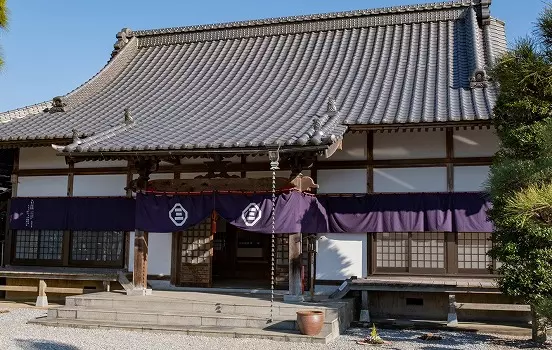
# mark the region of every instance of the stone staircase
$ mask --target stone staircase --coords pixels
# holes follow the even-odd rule
[[[113,328],[140,331],[180,332],[191,335],[260,338],[282,341],[328,343],[336,338],[350,326],[354,316],[354,300],[345,300],[310,303],[285,303],[279,299],[274,302],[273,322],[269,324],[270,310],[270,302],[259,296],[228,295],[208,293],[180,292],[166,292],[155,291],[150,296],[130,296],[115,292],[107,292],[67,297],[65,306],[48,309],[48,316],[31,321],[32,323],[50,326],[62,326],[84,328]],[[325,324],[320,334],[312,337],[299,334],[296,322],[296,310],[315,309],[325,311]]]

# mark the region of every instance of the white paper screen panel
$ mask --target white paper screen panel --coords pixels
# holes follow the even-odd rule
[[[488,176],[490,168],[489,166],[459,166],[454,168],[454,191],[458,192],[477,191],[482,191]]]
[[[445,192],[447,189],[446,167],[422,167],[420,168],[388,168],[382,169],[378,168],[374,169],[374,192]]]
[[[366,193],[367,187],[367,171],[364,169],[343,169],[339,170],[318,170],[317,177],[317,182],[319,186],[318,193]]]
[[[127,176],[123,174],[119,174],[115,175],[74,175],[73,196],[77,197],[82,196],[125,196],[126,192],[124,188],[127,186],[126,180]]]
[[[394,132],[390,133],[384,132],[378,132],[374,133],[374,159],[378,160],[401,159],[441,158],[446,157],[446,140],[445,131],[408,131],[406,132]]]
[[[494,155],[498,149],[499,143],[498,139],[493,129],[477,129],[471,130],[454,130],[453,138],[454,156],[457,157],[489,157]]]
[[[32,177],[19,177],[18,180],[17,197],[65,197],[67,194],[68,180],[68,176],[34,176]]]
[[[56,151],[50,147],[38,147],[34,148],[21,148],[19,158],[19,169],[57,169],[68,168],[64,157],[56,155]]]
[[[367,160],[367,133],[355,133],[353,134],[345,134],[342,143],[342,149],[337,151],[329,158],[325,158],[325,156],[318,156],[319,161],[324,161],[357,160]]]

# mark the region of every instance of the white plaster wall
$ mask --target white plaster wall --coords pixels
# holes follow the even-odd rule
[[[318,193],[366,193],[367,189],[367,173],[365,169],[343,169],[339,170],[318,170],[317,175],[317,182],[319,185]]]
[[[55,150],[50,147],[39,147],[35,148],[20,148],[19,165],[19,169],[49,169],[68,168],[68,166],[65,162],[65,158],[61,156],[57,156]]]
[[[16,196],[21,197],[63,197],[67,196],[68,176],[34,176],[30,177],[18,177],[18,187]]]
[[[367,160],[367,133],[348,133],[344,135],[342,143],[342,149],[337,151],[329,158],[325,158],[325,156],[320,156],[317,158],[321,161],[350,160]]]
[[[348,233],[346,234],[319,234],[316,278],[324,280],[343,280],[352,276],[363,277],[367,276],[367,233]]]
[[[374,133],[374,159],[378,160],[395,159],[439,158],[446,158],[446,140],[445,131],[416,131],[396,132],[389,133],[385,132],[378,132]]]
[[[172,237],[172,233],[150,233],[148,235],[148,275],[170,276],[171,268],[171,257]],[[132,241],[133,243],[134,234],[131,234]]]
[[[160,233],[150,232],[148,235],[148,275],[166,276],[170,276],[172,245],[172,233]],[[129,267],[129,271],[133,271],[134,251],[134,242],[135,232],[130,232]],[[155,173],[150,175],[150,180],[165,179],[174,179],[174,173]],[[199,174],[181,174],[184,175],[189,175],[191,179]],[[137,178],[137,173],[132,177]]]
[[[446,177],[446,167],[422,167],[420,168],[398,168],[374,169],[374,192],[443,192],[447,190]]]
[[[318,243],[317,268],[316,274],[318,279],[342,280],[354,275],[359,277],[367,275],[367,238],[366,233],[359,233],[337,234],[320,233]],[[366,171],[363,169],[349,169],[347,170],[319,170],[318,175],[319,193],[366,193]]]
[[[95,168],[116,167],[125,167],[129,166],[127,161],[120,160],[116,160],[110,161],[112,160],[108,161],[90,161],[78,162],[74,164],[75,168]]]
[[[458,192],[475,191],[482,191],[484,188],[484,184],[487,179],[489,173],[490,167],[488,166],[458,166],[454,168],[454,191]]]
[[[459,130],[454,130],[453,138],[454,152],[454,157],[478,157],[493,156],[498,149],[499,141],[493,129]]]
[[[127,174],[117,174],[113,175],[74,175],[73,196],[77,197],[90,196],[125,196],[126,194],[125,188],[127,184],[126,182]]]

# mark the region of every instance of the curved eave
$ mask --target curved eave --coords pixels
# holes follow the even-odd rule
[[[177,150],[132,151],[96,152],[58,152],[57,155],[77,159],[87,160],[110,159],[147,158],[193,157],[198,157],[207,158],[212,156],[221,155],[229,157],[239,155],[258,155],[267,154],[269,151],[276,150],[283,154],[296,153],[322,153],[328,149],[332,145],[310,145],[308,146],[285,146],[278,148],[278,146],[274,146],[247,148],[231,148],[209,149]]]

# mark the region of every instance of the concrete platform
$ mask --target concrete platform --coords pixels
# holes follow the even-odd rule
[[[154,331],[177,332],[204,336],[261,338],[282,341],[309,342],[326,343],[336,338],[350,326],[354,316],[354,304],[352,299],[333,301],[328,300],[311,303],[300,303],[284,302],[282,296],[276,296],[273,308],[273,321],[269,323],[270,313],[270,303],[269,296],[260,294],[226,294],[195,292],[154,291],[150,296],[130,296],[116,292],[105,292],[67,297],[65,306],[48,309],[48,316],[30,322],[43,325],[88,328],[114,328],[141,331]],[[325,311],[325,324],[320,334],[313,337],[301,335],[296,324],[296,312],[305,309],[315,309]]]

